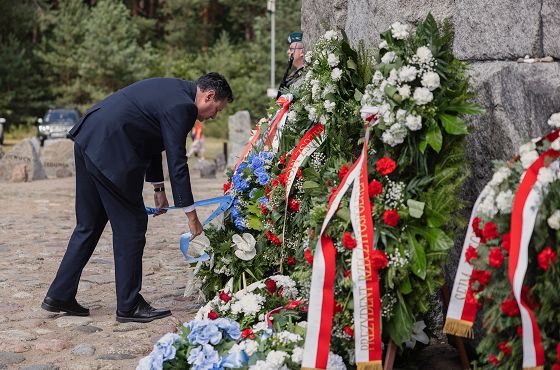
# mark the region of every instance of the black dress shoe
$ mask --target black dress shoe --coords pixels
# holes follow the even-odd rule
[[[170,316],[171,312],[170,310],[158,309],[154,308],[144,300],[144,299],[141,295],[139,301],[134,309],[130,311],[123,311],[117,310],[116,314],[116,318],[118,322],[124,323],[129,322],[138,322],[145,323],[150,322],[154,320],[159,319]]]
[[[44,299],[41,305],[42,308],[50,312],[64,312],[69,315],[76,316],[89,316],[90,313],[88,309],[82,306],[77,302],[75,298],[70,301],[65,301],[57,300],[47,296]]]

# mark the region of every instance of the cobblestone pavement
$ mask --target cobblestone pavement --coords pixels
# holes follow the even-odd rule
[[[143,296],[155,306],[171,308],[174,316],[146,324],[131,323],[120,324],[115,321],[116,306],[111,227],[107,226],[92,257],[82,275],[77,300],[91,310],[91,316],[80,318],[48,313],[39,307],[56,272],[75,224],[74,209],[75,177],[26,183],[0,184],[0,369],[133,369],[140,358],[150,352],[155,341],[166,332],[174,331],[178,324],[190,320],[198,306],[194,299],[182,296],[188,282],[187,269],[178,244],[180,234],[188,230],[186,216],[179,210],[149,220],[144,260]],[[192,179],[196,199],[222,195],[223,178],[201,180],[196,174]],[[145,205],[153,206],[151,185],[147,184],[144,190]],[[201,219],[209,215],[212,209],[201,209],[198,214]]]

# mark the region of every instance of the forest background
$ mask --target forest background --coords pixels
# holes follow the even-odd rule
[[[267,0],[0,0],[0,116],[6,118],[9,131],[29,130],[51,105],[76,107],[82,112],[109,94],[138,80],[151,77],[175,77],[192,80],[207,72],[216,71],[224,74],[232,86],[236,100],[215,120],[206,125],[205,135],[223,138],[227,137],[227,117],[239,110],[248,110],[254,122],[263,116],[272,100],[265,93],[270,84],[270,14],[267,10]],[[276,85],[287,67],[287,39],[289,32],[300,30],[301,0],[276,0]]]

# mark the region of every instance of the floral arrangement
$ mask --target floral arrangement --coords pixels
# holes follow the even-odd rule
[[[380,274],[383,337],[385,342],[392,339],[400,348],[413,347],[417,341],[426,342],[422,317],[429,307],[429,298],[442,283],[441,267],[452,244],[453,229],[460,203],[455,196],[467,174],[462,143],[467,128],[458,115],[476,113],[481,110],[470,102],[464,64],[453,58],[450,45],[451,36],[447,27],[441,30],[430,16],[415,29],[397,22],[382,36],[383,41],[375,57],[362,46],[354,50],[343,33],[329,30],[306,56],[306,75],[290,106],[277,153],[263,152],[259,143],[230,176],[223,189],[237,198],[223,227],[206,230],[212,248],[210,261],[202,262],[197,272],[209,301],[197,314],[197,320],[229,318],[239,321],[242,339],[231,347],[243,350],[248,359],[245,367],[252,369],[299,369],[305,330],[298,323],[305,319],[305,301],[309,295],[315,248],[329,200],[360,153],[366,130],[371,130],[368,151],[368,191],[372,204],[372,217],[375,227],[373,264]],[[351,228],[349,202],[346,196],[326,229],[336,248],[335,304],[329,362],[332,369],[355,368],[351,256],[357,242]],[[291,164],[303,137],[319,125],[322,133],[312,139],[316,144],[301,163],[291,183],[287,167]],[[276,308],[282,309],[271,316],[273,326],[265,317]],[[365,125],[361,112],[375,125]],[[182,352],[187,342],[176,342]]]
[[[524,174],[540,155],[550,149],[560,150],[560,139],[531,141],[521,146],[516,160],[508,162],[495,162],[496,170],[481,200],[477,215],[472,224],[474,233],[482,240],[477,248],[469,246],[466,252],[466,259],[473,267],[470,287],[472,294],[466,298],[479,305],[483,315],[483,321],[487,334],[478,347],[482,369],[498,368],[503,369],[522,368],[523,350],[522,343],[523,333],[519,306],[512,292],[512,288],[508,275],[508,267],[510,256],[510,223],[514,198]],[[528,251],[528,266],[521,292],[522,301],[533,311],[539,329],[544,351],[546,368],[560,369],[560,318],[557,308],[560,304],[560,297],[556,292],[555,282],[560,281],[560,267],[558,261],[560,230],[560,169],[556,162],[539,170],[536,185],[541,201]],[[557,129],[560,127],[560,114],[554,114],[548,122]]]

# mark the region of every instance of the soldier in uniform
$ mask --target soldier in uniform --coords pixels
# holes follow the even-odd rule
[[[298,85],[297,81],[299,80],[303,73],[304,63],[304,49],[302,40],[303,36],[303,32],[291,32],[288,38],[288,42],[289,46],[288,51],[289,60],[287,68],[278,90],[277,98],[281,96],[284,91],[289,87]],[[294,70],[291,74],[292,66]]]

